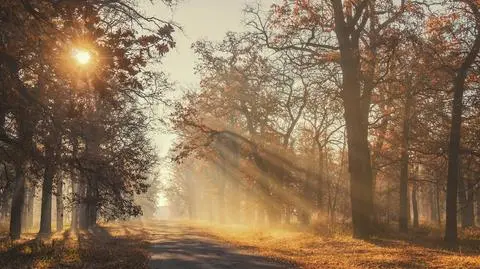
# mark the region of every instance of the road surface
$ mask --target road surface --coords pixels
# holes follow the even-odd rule
[[[243,249],[230,246],[215,239],[210,235],[198,229],[172,222],[162,222],[158,222],[148,223],[148,225],[140,224],[126,226],[128,233],[137,234],[141,234],[150,244],[149,250],[151,257],[149,263],[149,267],[153,269],[220,269],[229,268],[262,269],[296,268],[291,265],[253,254],[254,250],[250,249],[248,252]]]

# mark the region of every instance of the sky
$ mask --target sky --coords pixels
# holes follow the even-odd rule
[[[191,44],[198,40],[205,39],[212,41],[221,41],[228,31],[241,31],[245,29],[243,22],[244,15],[243,10],[247,4],[255,4],[259,3],[265,7],[270,6],[275,0],[180,0],[177,6],[172,9],[167,8],[161,4],[152,4],[149,0],[145,0],[141,7],[148,16],[155,16],[162,19],[174,22],[182,27],[182,31],[176,30],[174,37],[176,43],[176,47],[166,55],[162,63],[159,67],[162,71],[166,72],[169,76],[176,84],[175,88],[179,91],[182,89],[194,89],[198,87],[199,83],[199,77],[194,74],[194,67],[197,58],[191,48]],[[158,151],[159,156],[165,156],[171,145],[175,135],[157,132],[152,135],[153,142]],[[161,108],[158,116],[166,116],[161,113]]]

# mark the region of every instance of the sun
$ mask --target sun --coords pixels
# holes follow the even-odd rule
[[[87,51],[82,49],[75,49],[73,55],[75,59],[79,64],[84,65],[85,65],[90,62],[91,58],[91,56],[90,52]]]

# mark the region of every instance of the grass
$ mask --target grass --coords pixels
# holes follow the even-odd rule
[[[20,240],[12,241],[4,237],[0,241],[0,268],[13,268],[17,269],[24,268],[113,268],[148,268],[148,253],[146,250],[146,243],[136,238],[132,238],[123,234],[112,227],[110,230],[99,228],[92,231],[79,233],[77,236],[68,232],[54,234],[52,237],[46,240],[35,238],[35,234],[25,234]]]
[[[354,239],[343,232],[333,231],[321,233],[310,231],[298,231],[292,230],[288,231],[276,229],[260,229],[238,226],[210,226],[198,224],[206,233],[210,233],[219,239],[238,247],[246,252],[258,254],[271,257],[275,259],[290,261],[302,268],[480,268],[480,228],[462,231],[460,247],[455,251],[444,248],[441,239],[434,234],[426,236],[423,228],[409,234],[395,237],[387,236],[377,237],[367,241]]]

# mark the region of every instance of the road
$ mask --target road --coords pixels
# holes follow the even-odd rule
[[[199,229],[177,223],[165,222],[158,221],[147,225],[141,224],[135,224],[128,225],[128,232],[135,234],[141,234],[150,244],[149,251],[151,257],[149,263],[149,267],[153,269],[215,269],[234,268],[257,269],[267,269],[294,268],[290,265],[283,263],[264,257],[253,254],[254,250],[247,251],[241,248],[237,248],[224,243]]]

